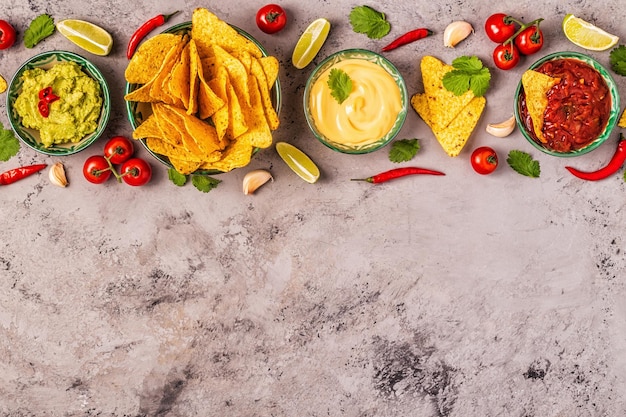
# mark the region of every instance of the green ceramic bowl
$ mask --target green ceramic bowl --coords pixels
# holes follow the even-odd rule
[[[589,56],[575,52],[566,51],[564,52],[558,52],[547,55],[532,64],[528,69],[536,69],[546,62],[551,60],[562,59],[577,59],[587,64],[596,70],[602,77],[605,81],[609,89],[612,99],[609,117],[605,127],[598,137],[582,148],[568,152],[559,152],[546,147],[540,142],[535,139],[534,135],[528,132],[521,116],[521,101],[524,94],[524,90],[520,79],[515,95],[514,112],[518,128],[519,128],[523,135],[534,147],[547,154],[559,157],[573,157],[582,155],[590,152],[598,148],[610,135],[618,120],[620,111],[620,99],[617,86],[614,80],[605,68],[600,64]]]
[[[10,82],[7,97],[7,109],[9,121],[13,130],[19,139],[25,144],[36,151],[47,155],[56,156],[70,155],[84,150],[98,139],[104,131],[108,122],[110,113],[110,95],[108,85],[104,77],[97,67],[83,57],[75,53],[66,51],[49,51],[35,55],[20,66]],[[100,84],[103,100],[101,112],[96,130],[82,139],[78,142],[55,145],[48,147],[44,147],[40,140],[39,131],[23,127],[21,118],[13,106],[22,89],[22,75],[27,70],[37,68],[49,69],[57,63],[72,61],[78,63],[84,72]]]
[[[337,52],[324,59],[313,71],[310,75],[307,81],[303,97],[303,101],[304,113],[309,127],[316,138],[324,145],[336,151],[348,154],[365,154],[378,150],[386,145],[395,138],[401,129],[406,118],[408,105],[408,95],[406,85],[403,78],[398,70],[392,63],[382,56],[372,51],[361,49],[350,49]],[[377,140],[369,144],[352,146],[340,143],[322,134],[317,127],[310,108],[310,97],[313,86],[322,74],[328,69],[337,63],[348,59],[356,59],[368,61],[378,65],[389,73],[395,82],[400,92],[402,106],[391,129],[385,134]]]
[[[147,103],[143,103],[126,101],[127,115],[133,129],[135,129],[152,114],[151,106]],[[277,114],[280,114],[281,102],[281,92],[279,79],[277,78],[270,92],[272,102]],[[167,29],[162,33],[185,34],[191,31],[192,22],[182,22]],[[170,168],[173,168],[168,157],[155,152],[148,147],[145,140],[141,140],[142,144],[151,155],[160,162]],[[253,42],[261,51],[264,56],[268,56],[267,50],[253,37],[243,30],[233,25],[230,25],[241,35]],[[199,175],[212,175],[222,173],[222,171],[214,170],[198,170],[193,173]],[[126,83],[125,94],[130,93],[142,85]],[[259,148],[255,148],[254,153],[258,152]]]

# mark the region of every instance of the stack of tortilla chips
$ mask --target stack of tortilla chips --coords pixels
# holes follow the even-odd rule
[[[193,11],[191,33],[157,35],[142,44],[132,58],[125,72],[126,81],[139,87],[126,95],[124,99],[146,105],[140,112],[143,120],[133,133],[134,139],[145,139],[147,146],[155,153],[166,156],[177,171],[186,174],[199,170],[216,170],[225,172],[247,165],[255,148],[268,148],[272,143],[272,131],[279,127],[279,119],[272,102],[271,90],[278,76],[279,63],[275,57],[265,56],[255,44],[206,9],[199,8]]]
[[[458,156],[470,137],[485,107],[486,101],[485,97],[476,97],[470,90],[458,96],[444,88],[443,81],[443,75],[454,68],[431,56],[424,56],[420,64],[425,92],[416,94],[411,98],[411,104],[414,109],[431,129],[436,138],[446,153],[452,157]]]

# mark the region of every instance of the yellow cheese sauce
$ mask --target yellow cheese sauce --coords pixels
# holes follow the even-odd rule
[[[377,141],[391,130],[399,113],[402,109],[402,102],[400,90],[392,77],[385,69],[374,63],[359,59],[349,59],[339,62],[324,71],[316,81],[311,88],[309,105],[313,121],[319,132],[334,142],[349,146],[363,146]],[[352,81],[352,90],[347,99],[340,104],[331,94],[328,84],[329,74],[332,68],[340,69],[346,72]]]

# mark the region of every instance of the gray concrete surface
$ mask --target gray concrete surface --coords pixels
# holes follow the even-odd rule
[[[392,33],[380,42],[353,32],[348,22],[349,11],[360,2],[282,0],[290,19],[285,31],[271,36],[257,30],[253,17],[263,2],[131,2],[95,0],[91,2],[9,0],[0,7],[0,15],[24,31],[29,21],[42,12],[58,20],[78,17],[106,27],[116,41],[109,57],[87,56],[103,71],[112,89],[113,110],[105,137],[131,134],[123,100],[126,44],[135,27],[159,12],[183,11],[170,24],[189,20],[193,9],[200,5],[256,36],[281,63],[280,74],[284,103],[274,140],[290,142],[306,152],[319,166],[323,177],[314,185],[303,182],[282,162],[272,147],[258,154],[248,168],[221,175],[220,187],[204,195],[190,185],[178,189],[167,178],[166,169],[153,160],[154,178],[147,187],[133,188],[113,182],[98,187],[83,180],[80,169],[88,155],[99,153],[105,138],[83,153],[61,159],[68,169],[70,187],[58,189],[43,174],[0,189],[0,416],[362,416],[479,417],[490,416],[541,417],[616,416],[626,415],[625,184],[621,172],[594,184],[571,177],[563,167],[570,163],[587,170],[603,166],[614,152],[618,131],[598,150],[570,161],[538,153],[517,131],[502,140],[483,133],[486,125],[512,116],[513,94],[524,68],[546,53],[563,50],[583,51],[566,40],[559,27],[566,12],[581,16],[626,39],[624,6],[617,1],[519,1],[369,2],[392,22]],[[400,137],[421,139],[422,150],[410,164],[443,170],[446,177],[415,177],[377,186],[349,181],[392,168],[385,150],[362,156],[342,155],[325,148],[308,133],[300,101],[311,67],[298,71],[289,64],[293,46],[309,21],[322,16],[331,19],[332,31],[316,62],[338,49],[358,47],[376,50],[395,36],[421,25],[435,30],[435,36],[387,54],[404,75],[410,94],[423,91],[418,65],[422,56],[429,53],[449,63],[457,56],[475,54],[491,67],[493,76],[485,113],[467,147],[457,159],[446,156],[417,114],[410,111]],[[528,21],[543,16],[546,46],[509,73],[495,69],[491,60],[493,45],[482,31],[485,18],[500,10]],[[0,74],[9,79],[25,59],[44,50],[65,49],[83,53],[58,33],[31,50],[19,45],[0,53]],[[501,165],[492,176],[477,176],[468,163],[472,148],[489,144],[500,154]],[[528,152],[542,164],[539,180],[520,176],[507,166],[505,157],[511,148]],[[443,30],[453,20],[468,20],[477,31],[454,49],[443,48]],[[269,169],[276,179],[251,196],[241,194],[242,177],[253,168]],[[2,171],[23,164],[57,161],[23,147],[18,156],[0,165]],[[609,51],[588,53],[608,67]],[[0,121],[8,127],[4,96],[0,96]],[[616,75],[620,93],[626,97],[626,79]]]

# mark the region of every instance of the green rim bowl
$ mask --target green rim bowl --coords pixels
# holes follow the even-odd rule
[[[74,154],[87,148],[101,136],[107,125],[110,113],[110,95],[108,85],[104,77],[97,67],[83,57],[73,52],[56,50],[41,53],[32,57],[20,66],[10,82],[6,103],[9,121],[14,132],[24,144],[38,152],[52,156],[64,156]],[[22,89],[22,75],[27,70],[37,68],[49,69],[56,64],[71,61],[78,63],[84,72],[98,82],[101,88],[103,99],[101,112],[96,130],[83,138],[79,142],[61,144],[44,147],[40,140],[39,131],[23,127],[21,118],[13,106]]]
[[[401,129],[406,118],[408,105],[408,94],[405,82],[402,76],[396,67],[388,60],[382,56],[372,51],[361,49],[348,49],[334,53],[326,58],[313,70],[308,79],[306,85],[303,98],[303,104],[306,120],[314,136],[323,144],[333,150],[348,154],[365,154],[378,150],[386,145],[395,138]],[[336,142],[322,134],[317,128],[312,114],[310,108],[309,101],[312,88],[315,83],[326,70],[337,63],[347,59],[356,59],[365,60],[377,64],[388,72],[394,80],[399,89],[402,103],[402,108],[398,115],[391,129],[382,137],[374,142],[365,145],[357,146],[350,146]]]
[[[133,129],[136,129],[152,112],[149,103],[143,103],[126,101],[127,116]],[[270,92],[272,103],[277,113],[279,115],[282,101],[281,94],[281,90],[279,78],[277,78]],[[180,23],[169,28],[161,33],[182,34],[189,33],[193,24],[189,21]],[[173,167],[167,156],[155,152],[147,146],[145,139],[139,140],[146,150],[157,160],[169,168]],[[267,50],[252,36],[243,30],[233,25],[229,25],[240,34],[255,44],[260,50],[263,56],[268,56]],[[213,175],[223,173],[223,171],[215,170],[197,170],[192,174],[199,175]],[[139,84],[134,84],[126,83],[125,94],[127,94],[142,86]],[[258,152],[260,148],[255,148],[253,152]]]
[[[515,94],[514,113],[517,125],[523,135],[534,147],[547,154],[559,157],[573,157],[583,155],[597,149],[610,135],[618,120],[620,109],[620,99],[617,86],[613,78],[603,66],[589,56],[576,52],[566,51],[564,52],[556,52],[545,56],[531,65],[529,69],[536,69],[547,61],[559,59],[577,59],[587,64],[596,70],[602,77],[605,81],[609,89],[612,100],[609,117],[604,129],[598,137],[582,148],[568,152],[560,152],[549,149],[539,142],[527,131],[522,119],[520,105],[523,93],[523,88],[521,80],[518,85]]]

